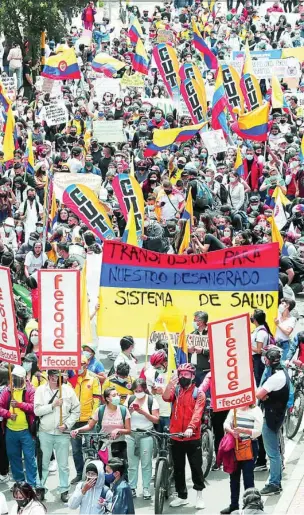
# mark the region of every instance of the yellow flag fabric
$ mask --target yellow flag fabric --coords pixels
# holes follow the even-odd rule
[[[9,162],[7,161],[13,160],[14,156],[15,145],[14,142],[14,133],[15,123],[14,116],[13,114],[11,104],[8,109],[7,116],[7,118],[5,130],[3,142],[4,162]]]
[[[92,343],[92,335],[90,318],[88,297],[87,292],[87,280],[86,276],[87,272],[87,265],[86,260],[81,273],[81,344],[84,345]]]
[[[282,250],[283,244],[284,244],[283,239],[279,230],[277,226],[273,216],[267,219],[270,224],[271,228],[272,240],[273,243],[279,243],[280,250]]]
[[[183,254],[185,250],[189,247],[190,243],[190,219],[188,220],[186,220],[186,222],[184,234],[181,244],[178,251],[178,254]]]
[[[133,204],[132,204],[128,215],[128,219],[126,227],[126,234],[127,232],[126,239],[126,243],[133,245],[138,246],[138,242],[136,228],[136,224],[134,215],[134,211]]]

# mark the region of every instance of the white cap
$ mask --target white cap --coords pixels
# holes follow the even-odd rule
[[[12,375],[14,375],[18,377],[25,378],[26,376],[26,369],[19,365],[15,365],[12,372]]]

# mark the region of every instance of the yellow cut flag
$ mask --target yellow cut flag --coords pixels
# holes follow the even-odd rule
[[[15,146],[14,139],[14,135],[15,121],[11,105],[8,108],[6,124],[3,142],[4,162],[7,162],[13,160],[14,156]]]
[[[272,240],[273,243],[278,242],[279,244],[280,250],[282,250],[283,244],[284,244],[282,236],[277,226],[273,216],[267,219],[270,224],[271,228]]]
[[[130,245],[139,246],[138,243],[136,228],[136,224],[134,214],[134,209],[132,204],[131,208],[128,214],[128,219],[125,231],[126,235],[125,233],[123,240]]]
[[[178,251],[178,254],[183,254],[184,251],[189,247],[190,243],[190,220],[189,218],[186,222],[185,226],[184,235]]]
[[[87,279],[86,275],[87,271],[87,265],[86,260],[81,273],[81,342],[82,346],[87,344],[92,343],[92,336],[90,316],[89,310],[89,306],[87,292]]]

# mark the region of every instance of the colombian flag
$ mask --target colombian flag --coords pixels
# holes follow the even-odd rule
[[[92,69],[98,73],[102,73],[106,76],[111,78],[120,70],[125,67],[125,63],[118,60],[105,53],[98,53],[95,57],[92,63]]]
[[[198,131],[202,129],[208,122],[203,122],[203,123],[195,125],[186,126],[181,128],[168,129],[164,130],[156,129],[153,133],[153,143],[148,144],[146,149],[144,152],[145,157],[152,156],[166,148],[176,142],[182,143],[191,139],[196,135]]]
[[[227,120],[225,112],[228,104],[225,89],[223,83],[223,78],[222,71],[221,67],[219,67],[217,76],[215,84],[215,89],[213,97],[212,106],[212,114],[211,125],[214,130],[222,129],[224,134],[227,139],[229,131]]]
[[[184,211],[182,217],[182,219],[190,220],[190,226],[194,225],[193,224],[193,205],[192,192],[191,187],[190,187],[185,205]]]
[[[183,238],[181,242],[180,246],[178,250],[178,254],[183,254],[185,250],[189,247],[190,243],[190,220],[189,218],[186,222],[184,229],[184,233]]]
[[[138,19],[137,16],[133,16],[131,20],[130,21],[130,27],[128,32],[128,36],[133,43],[137,43],[138,39],[142,38],[144,37],[143,32]]]
[[[133,204],[131,204],[131,206],[130,210],[128,214],[128,219],[127,223],[122,239],[122,241],[131,245],[137,246],[142,246],[142,241],[140,245],[139,244],[136,229],[136,224],[135,220]]]
[[[141,39],[138,39],[136,46],[135,53],[132,64],[134,70],[145,75],[148,75],[149,62],[148,57]]]
[[[255,141],[266,141],[267,139],[268,126],[269,108],[269,102],[249,112],[241,115],[240,116],[237,122],[232,123],[231,127],[234,132],[238,135],[244,139]]]
[[[281,87],[280,83],[277,77],[276,76],[272,76],[272,93],[271,100],[273,109],[274,108],[278,108],[283,109],[283,111],[288,113],[289,111],[289,107],[286,100],[282,90]]]
[[[15,119],[13,114],[11,105],[10,105],[7,112],[7,118],[4,135],[3,141],[3,145],[2,149],[4,153],[4,163],[8,163],[13,160],[14,156],[15,146],[14,137]]]
[[[204,59],[206,66],[211,70],[215,69],[215,71],[218,67],[218,62],[216,57],[204,41],[200,33],[196,23],[193,19],[192,21],[193,39],[193,44],[196,49],[201,52],[202,55]]]
[[[300,150],[300,162],[303,163],[304,163],[304,136],[303,134],[302,138]]]
[[[178,346],[176,354],[176,361],[177,367],[182,364],[187,363],[188,359],[188,349],[186,333],[186,322],[187,318],[185,317],[184,316],[183,327],[178,339]]]
[[[32,144],[32,133],[30,130],[28,133],[28,137],[25,155],[25,159],[27,162],[27,167],[26,172],[30,174],[30,175],[34,175],[34,164],[35,164],[34,160],[34,156]]]
[[[243,176],[244,175],[244,171],[243,160],[241,155],[241,151],[239,147],[238,147],[237,151],[236,158],[234,166],[234,171],[237,172],[239,176]]]
[[[75,52],[73,48],[72,48],[53,56],[49,57],[46,61],[43,71],[40,75],[50,79],[57,80],[61,80],[80,79],[81,77],[79,69]]]
[[[3,108],[3,110],[6,114],[7,113],[10,103],[11,103],[8,97],[5,89],[1,81],[0,82],[0,104]]]

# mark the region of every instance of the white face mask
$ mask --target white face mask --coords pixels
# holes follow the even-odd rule
[[[146,395],[145,392],[135,392],[135,396],[137,399],[141,399]]]
[[[278,308],[279,313],[281,314],[285,311],[286,307],[286,305],[280,304]]]
[[[24,230],[23,229],[21,226],[17,226],[15,230],[16,230],[17,233],[20,233]]]
[[[35,336],[31,336],[31,342],[34,344],[32,345],[37,345],[38,343],[38,335],[33,335]]]
[[[4,226],[5,233],[10,234],[12,232],[13,228],[9,226]]]

